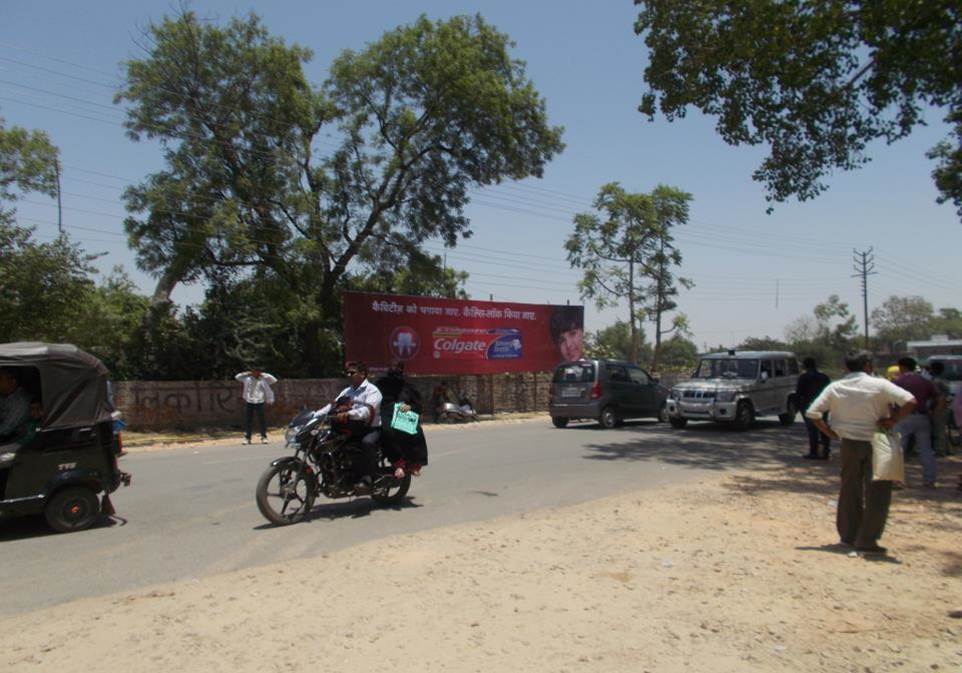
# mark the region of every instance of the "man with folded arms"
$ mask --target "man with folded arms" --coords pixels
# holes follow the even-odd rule
[[[911,393],[882,378],[872,376],[872,360],[870,352],[861,351],[845,357],[846,376],[828,385],[807,409],[806,415],[825,435],[840,440],[841,485],[838,502],[836,523],[841,542],[865,553],[885,553],[885,548],[877,545],[885,526],[891,499],[892,481],[872,481],[872,437],[877,428],[891,429],[896,423],[913,412],[917,402]],[[893,405],[899,408],[894,415],[889,414]],[[829,415],[828,423],[822,418],[826,411]]]

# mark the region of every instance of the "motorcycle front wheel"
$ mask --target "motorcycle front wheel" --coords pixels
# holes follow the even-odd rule
[[[301,521],[312,507],[315,496],[310,474],[302,463],[282,463],[268,468],[259,479],[256,489],[256,503],[261,514],[269,521],[277,525],[289,525]]]

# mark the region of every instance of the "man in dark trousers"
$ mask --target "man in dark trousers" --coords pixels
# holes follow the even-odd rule
[[[828,385],[808,408],[806,414],[822,432],[840,441],[841,485],[838,500],[836,523],[841,543],[855,546],[856,550],[865,553],[885,553],[885,548],[877,544],[886,524],[892,493],[892,481],[872,479],[872,437],[877,428],[890,429],[914,411],[917,403],[912,393],[882,378],[872,376],[872,357],[867,351],[846,355],[845,364],[848,374],[843,378]],[[830,427],[823,418],[826,411],[829,415]],[[898,411],[891,413],[892,406],[898,407]]]
[[[830,382],[829,377],[817,369],[815,358],[808,357],[803,360],[804,372],[798,377],[796,391],[796,400],[799,408],[802,412],[808,435],[809,452],[802,457],[809,459],[821,459],[825,460],[829,459],[831,438],[819,430],[811,419],[804,415],[809,406]],[[821,445],[821,454],[818,450]]]

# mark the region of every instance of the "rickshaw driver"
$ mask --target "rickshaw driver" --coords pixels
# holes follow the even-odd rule
[[[12,438],[30,421],[30,398],[26,391],[21,388],[18,381],[12,372],[7,369],[0,368],[0,441]]]

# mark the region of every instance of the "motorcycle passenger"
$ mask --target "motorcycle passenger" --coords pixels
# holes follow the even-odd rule
[[[361,491],[370,489],[373,476],[377,471],[377,447],[381,431],[381,418],[380,409],[383,395],[374,384],[367,380],[367,365],[359,361],[345,363],[345,375],[350,379],[351,385],[343,390],[337,397],[337,401],[346,400],[351,405],[347,411],[336,412],[333,418],[335,422],[345,424],[353,421],[363,423],[364,428],[360,443],[363,474],[360,481],[355,485],[355,489]],[[334,406],[334,402],[319,410],[318,414],[327,415]]]
[[[413,411],[418,414],[422,414],[421,397],[416,388],[405,381],[403,362],[398,362],[375,382],[383,397],[381,410],[382,422],[382,434],[381,441],[382,447],[395,468],[395,477],[401,479],[408,473],[419,477],[421,468],[428,463],[426,440],[419,420],[416,434],[413,435],[393,429],[391,425],[395,404],[400,402],[402,411]]]

